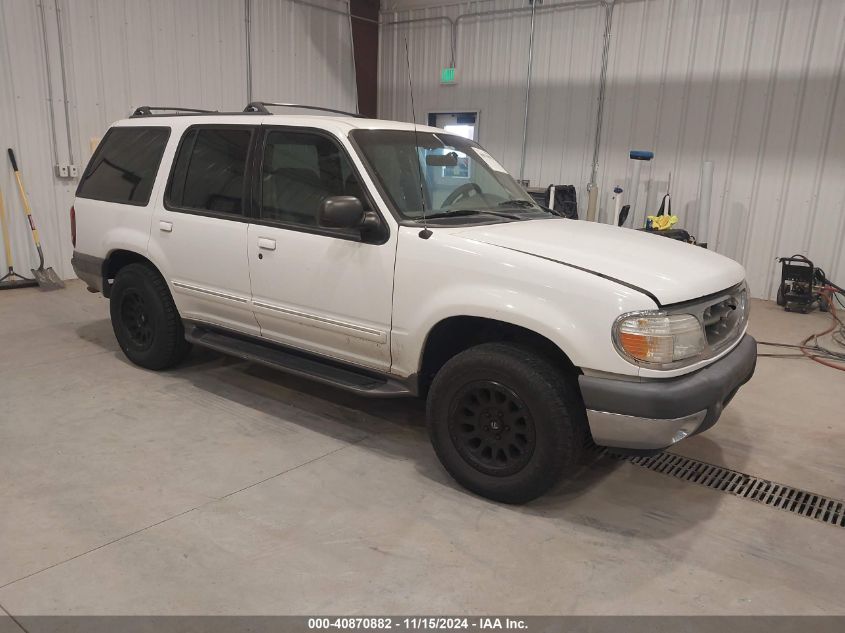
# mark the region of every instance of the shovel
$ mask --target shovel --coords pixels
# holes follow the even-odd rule
[[[51,290],[64,288],[64,283],[52,268],[44,268],[44,257],[38,233],[32,215],[29,201],[24,188],[22,179],[13,150],[8,147],[8,153],[16,179],[23,204],[25,213],[28,219],[39,258],[39,268],[31,270],[33,276],[42,290]]]

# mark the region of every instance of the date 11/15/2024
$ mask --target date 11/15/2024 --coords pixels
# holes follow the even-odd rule
[[[527,630],[527,625],[524,620],[517,618],[483,617],[468,618],[462,617],[407,617],[401,618],[379,617],[340,617],[336,618],[308,618],[308,628],[312,630],[344,629],[349,630],[436,630],[444,631],[473,630]]]

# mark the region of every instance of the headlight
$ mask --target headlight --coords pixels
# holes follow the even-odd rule
[[[706,342],[703,326],[697,317],[691,314],[668,314],[664,312],[656,311],[624,315],[617,320],[614,326],[613,341],[620,354],[636,363],[645,363],[658,366],[664,366],[698,356],[705,350]]]

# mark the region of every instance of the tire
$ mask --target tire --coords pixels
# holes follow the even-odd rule
[[[572,379],[543,358],[523,347],[504,343],[488,343],[471,348],[450,359],[435,376],[427,399],[427,421],[430,438],[436,453],[444,467],[458,483],[475,493],[499,502],[518,504],[537,498],[556,484],[563,475],[578,464],[588,433],[584,406]]]
[[[782,283],[778,289],[776,300],[777,305],[782,307],[786,306],[786,303],[784,295],[784,289]]]
[[[132,263],[119,270],[110,294],[110,311],[113,330],[123,352],[132,363],[151,370],[162,370],[178,364],[190,350],[190,345],[185,339],[183,325],[170,292],[163,278],[153,267],[141,263]]]

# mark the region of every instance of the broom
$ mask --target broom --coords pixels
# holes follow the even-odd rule
[[[2,191],[0,191],[0,229],[2,229],[7,270],[6,274],[0,277],[0,289],[7,289],[36,286],[37,282],[33,279],[27,278],[15,272],[13,266],[12,256],[8,226],[5,211],[4,201]]]

